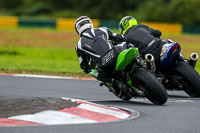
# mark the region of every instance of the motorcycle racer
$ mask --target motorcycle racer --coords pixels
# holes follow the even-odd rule
[[[126,49],[133,46],[132,45],[127,43],[123,43],[123,45],[117,46],[116,46],[108,40],[111,40],[116,42],[120,42],[123,41],[123,37],[119,34],[114,33],[110,30],[107,28],[103,27],[97,28],[95,29],[92,22],[90,18],[86,16],[80,16],[75,22],[75,27],[76,31],[80,37],[80,38],[77,44],[75,45],[75,49],[80,62],[80,66],[83,72],[88,73],[90,72],[92,68],[94,69],[95,67],[97,74],[96,72],[97,77],[96,78],[101,81],[111,83],[117,86],[119,86],[120,82],[113,79],[112,72],[114,69],[115,64],[119,53],[125,49]]]
[[[149,26],[142,24],[138,24],[136,19],[134,17],[130,16],[125,16],[127,17],[124,17],[120,20],[119,27],[121,33],[124,37],[124,41],[127,42],[131,43],[136,47],[139,49],[140,53],[144,58],[145,54],[149,53],[153,55],[156,63],[158,65],[160,62],[160,58],[170,47],[173,42],[170,40],[160,39],[160,37],[162,34],[163,33],[159,30],[150,28]],[[178,58],[184,59],[182,55]]]

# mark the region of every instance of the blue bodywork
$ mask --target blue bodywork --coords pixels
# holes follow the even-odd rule
[[[176,42],[172,44],[167,52],[162,56],[161,57],[161,65],[164,67],[172,67],[175,63],[177,59],[180,55],[181,48],[179,43]]]

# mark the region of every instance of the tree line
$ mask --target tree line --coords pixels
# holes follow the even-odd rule
[[[145,21],[176,22],[181,23],[187,25],[196,25],[200,24],[200,10],[198,9],[200,6],[200,0],[115,0],[117,1],[109,0],[0,0],[0,15],[10,15],[30,17],[34,16],[37,17],[69,17],[67,18],[77,17],[81,15],[86,15],[92,18],[100,19],[113,20],[120,20],[124,16],[130,15],[135,17],[140,21]]]

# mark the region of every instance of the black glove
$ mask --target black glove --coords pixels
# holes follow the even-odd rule
[[[119,42],[123,42],[124,41],[124,37],[120,34],[116,34],[116,41]]]
[[[160,37],[162,34],[163,33],[159,30],[153,30],[153,36],[159,38],[160,38]]]

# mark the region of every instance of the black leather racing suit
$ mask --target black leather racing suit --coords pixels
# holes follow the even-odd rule
[[[103,28],[92,29],[88,29],[82,33],[81,37],[75,47],[76,52],[80,62],[80,66],[83,72],[88,73],[90,72],[91,65],[89,64],[91,60],[95,62],[96,62],[97,78],[97,79],[102,81],[105,82],[111,82],[112,78],[112,73],[114,69],[116,62],[117,57],[118,55],[123,49],[128,48],[128,44],[120,47],[121,46],[115,46],[107,40],[112,40],[118,42],[122,42],[123,38],[120,34],[116,34],[106,28],[102,27]]]
[[[159,30],[155,30],[145,25],[139,24],[140,25],[133,26],[126,31],[124,35],[124,41],[131,43],[136,47],[138,48],[140,53],[143,57],[148,53],[152,54],[154,57],[155,61],[159,61],[160,60],[160,56],[161,48],[164,43],[161,39],[159,39],[161,35],[161,32]]]

